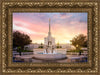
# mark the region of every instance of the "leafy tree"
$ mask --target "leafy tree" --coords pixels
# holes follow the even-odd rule
[[[13,34],[13,47],[21,47],[22,50],[24,47],[24,45],[30,44],[32,41],[28,35],[20,32],[18,31],[14,31]]]
[[[38,48],[43,48],[43,46],[39,46]]]
[[[59,46],[56,46],[56,48],[59,48]]]
[[[76,47],[76,50],[79,50],[83,47],[87,47],[87,36],[86,36],[82,34],[77,35],[79,36],[74,37],[71,41],[72,45]]]
[[[41,43],[41,45],[37,48],[43,48],[43,43]]]
[[[62,48],[62,46],[59,47]]]
[[[20,45],[18,48],[17,46],[17,52],[19,52],[20,57],[21,55],[21,51],[22,53]]]
[[[43,46],[43,43],[41,43],[41,46]]]
[[[56,48],[62,48],[62,45],[61,47],[58,41]]]

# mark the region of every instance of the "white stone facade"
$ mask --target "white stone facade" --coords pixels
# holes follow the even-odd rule
[[[48,45],[49,39],[49,37],[45,37],[44,40],[44,45]],[[50,38],[51,43],[52,41],[52,45],[56,46],[55,45],[55,38],[51,37]]]

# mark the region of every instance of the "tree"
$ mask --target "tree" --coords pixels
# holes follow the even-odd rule
[[[17,52],[19,52],[20,57],[21,55],[21,51],[22,53],[21,48],[22,47],[17,47]]]
[[[61,47],[58,41],[56,48],[62,48],[62,45]]]
[[[13,47],[21,47],[22,50],[24,47],[24,45],[30,44],[32,41],[28,35],[20,32],[18,31],[14,31],[13,34]]]
[[[41,45],[37,48],[43,48],[43,43],[41,43]]]
[[[71,41],[72,45],[76,47],[76,50],[79,50],[83,47],[87,47],[87,37],[85,35],[81,34],[77,35],[79,36],[74,37]]]

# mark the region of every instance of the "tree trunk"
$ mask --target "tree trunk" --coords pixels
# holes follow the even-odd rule
[[[21,52],[19,52],[20,57],[21,56]]]

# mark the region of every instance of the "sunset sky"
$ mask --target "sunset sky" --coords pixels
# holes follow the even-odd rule
[[[13,13],[13,31],[19,31],[28,35],[29,35],[32,40],[33,43],[44,43],[44,37],[47,37],[49,29],[49,17],[51,20],[51,32],[53,37],[55,37],[55,41],[56,43],[58,42],[63,44],[68,43],[70,43],[70,40],[74,37],[79,34],[82,34],[87,35],[87,13]]]

